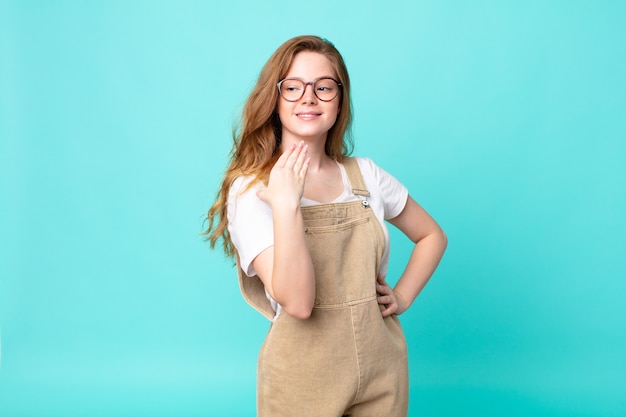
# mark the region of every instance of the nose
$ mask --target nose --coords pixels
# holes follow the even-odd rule
[[[314,86],[312,82],[307,82],[309,83],[305,83],[303,96],[302,99],[303,101],[309,103],[315,103],[317,98],[314,91]],[[310,85],[310,89],[308,88]]]

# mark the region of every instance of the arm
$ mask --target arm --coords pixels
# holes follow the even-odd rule
[[[315,297],[315,280],[312,262],[305,239],[304,226],[300,205],[308,163],[306,155],[308,149],[301,144],[283,153],[271,171],[268,186],[257,193],[261,199],[271,205],[272,209],[274,236],[274,246],[268,248],[259,254],[252,263],[270,296],[280,304],[287,313],[297,318],[304,319],[310,317]]]
[[[409,196],[404,210],[396,217],[388,221],[402,231],[415,245],[405,269],[393,290],[386,283],[384,277],[379,277],[377,288],[379,295],[379,303],[387,306],[382,313],[384,317],[394,314],[401,314],[409,308],[426,284],[434,272],[447,246],[447,238],[444,232],[430,215]]]

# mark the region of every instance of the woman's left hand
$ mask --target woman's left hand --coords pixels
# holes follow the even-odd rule
[[[376,288],[378,295],[378,304],[383,306],[385,308],[381,311],[383,318],[394,314],[398,315],[404,312],[406,309],[405,305],[400,295],[395,292],[385,281],[385,276],[378,275]]]

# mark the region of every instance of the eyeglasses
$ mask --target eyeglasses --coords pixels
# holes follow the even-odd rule
[[[330,101],[337,97],[342,84],[335,80],[329,77],[324,77],[313,81],[306,82],[298,78],[286,78],[277,83],[277,87],[281,96],[286,100],[292,102],[296,101],[302,98],[305,92],[307,85],[311,85],[315,96],[322,101]]]

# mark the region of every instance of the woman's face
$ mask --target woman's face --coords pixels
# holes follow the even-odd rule
[[[327,134],[336,121],[339,110],[339,105],[341,98],[341,91],[339,90],[337,96],[328,101],[321,100],[313,91],[313,85],[305,85],[303,95],[295,101],[289,101],[279,95],[277,110],[282,124],[282,144],[302,141],[309,142],[318,141],[325,142]],[[296,55],[285,78],[296,78],[306,82],[313,82],[322,78],[327,77],[337,80],[337,78],[330,61],[323,54],[307,51],[303,51]],[[327,90],[321,81],[316,87],[319,95],[324,99]]]

